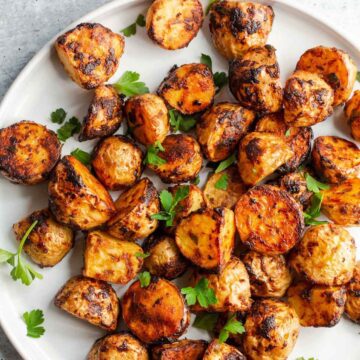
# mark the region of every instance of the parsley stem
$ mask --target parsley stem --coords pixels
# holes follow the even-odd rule
[[[27,230],[23,237],[22,238],[17,252],[18,258],[19,259],[24,245],[28,237],[38,223],[38,220],[35,220]]]

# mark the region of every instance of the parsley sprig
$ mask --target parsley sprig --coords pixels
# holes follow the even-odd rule
[[[242,323],[236,319],[236,314],[233,314],[228,320],[224,327],[222,329],[219,334],[219,342],[221,343],[226,342],[230,334],[241,334],[245,332],[245,329]]]
[[[145,271],[138,274],[138,280],[139,278],[141,288],[148,287],[151,281],[151,276],[149,272],[147,271]]]
[[[60,127],[57,131],[57,135],[60,141],[64,142],[68,139],[75,134],[79,133],[81,129],[81,124],[79,120],[74,116],[73,116]]]
[[[215,184],[215,188],[221,190],[227,190],[229,177],[228,176],[227,174],[222,174],[221,176]]]
[[[235,153],[234,153],[226,159],[221,162],[220,163],[217,167],[215,171],[215,173],[218,173],[226,169],[232,165],[236,161],[236,157]]]
[[[63,123],[65,119],[67,114],[65,110],[63,108],[59,108],[52,112],[50,118],[51,116],[51,121],[54,123],[61,124]]]
[[[181,289],[181,293],[185,295],[188,306],[195,305],[197,301],[201,307],[206,308],[212,305],[217,303],[217,299],[215,293],[213,289],[209,288],[209,280],[203,277],[194,287],[187,287]]]
[[[139,14],[135,22],[127,27],[119,31],[125,35],[123,36],[130,37],[136,34],[137,30],[137,26],[144,27],[145,27],[146,23],[145,18],[143,14]]]
[[[144,82],[139,81],[140,77],[140,74],[136,72],[130,71],[126,71],[120,78],[117,82],[113,84],[114,87],[119,93],[124,95],[128,97],[136,95],[140,95],[142,94],[149,93],[149,89],[148,88],[145,84]]]
[[[71,155],[74,156],[74,157],[85,165],[87,166],[90,165],[91,161],[91,155],[88,153],[78,148],[77,148],[71,152]]]
[[[197,121],[195,117],[191,116],[184,116],[177,111],[173,109],[169,110],[170,124],[173,129],[174,132],[180,131],[187,132],[191,130],[195,126]]]
[[[29,337],[36,338],[40,338],[45,332],[45,328],[41,326],[44,322],[44,315],[42,310],[36,309],[38,310],[33,310],[29,312],[25,312],[22,317],[26,325],[27,329],[27,336]]]
[[[136,257],[140,259],[144,259],[150,256],[150,253],[148,253],[137,252],[135,253],[135,257]]]
[[[152,145],[148,147],[146,155],[143,161],[145,165],[148,164],[159,166],[165,164],[167,161],[159,156],[158,155],[159,152],[164,152],[165,150],[161,143],[157,141]]]
[[[212,332],[214,329],[219,317],[219,314],[215,313],[198,313],[193,324],[194,327]]]
[[[217,72],[213,73],[214,82],[217,89],[216,92],[220,92],[223,87],[228,83],[228,77],[225,72]],[[211,71],[213,71],[212,64],[212,60],[210,56],[205,54],[201,54],[201,58],[200,59],[201,63],[206,65],[209,67]]]

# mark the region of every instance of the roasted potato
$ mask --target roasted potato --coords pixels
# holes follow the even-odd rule
[[[351,134],[354,139],[358,141],[360,141],[360,90],[356,90],[351,98],[347,101],[344,109],[345,115],[348,120],[351,130]]]
[[[246,360],[246,358],[238,349],[233,346],[229,345],[225,343],[221,343],[216,339],[214,339],[210,344],[206,350],[203,360]]]
[[[215,209],[205,209],[191,214],[186,218],[181,221],[176,230],[175,240],[178,247],[182,254],[196,265],[204,269],[216,272],[220,272],[230,259],[232,251],[234,247],[235,227],[234,220],[234,214],[231,210],[224,208],[217,208]]]
[[[68,280],[56,296],[54,302],[56,306],[72,315],[104,329],[107,331],[115,331],[117,327],[119,314],[120,310],[119,303],[116,293],[110,285],[103,281],[80,276],[75,276]]]
[[[182,335],[188,327],[190,319],[190,314],[185,303],[185,301],[176,285],[164,279],[154,277],[147,287],[141,287],[140,281],[134,282],[126,292],[123,297],[122,302],[123,317],[126,324],[133,333],[141,340],[146,343],[150,343],[167,340],[171,341],[176,339]]]
[[[321,46],[318,46],[306,51],[300,58],[296,67],[297,70],[303,70],[315,73],[321,75],[324,79],[332,88],[334,92],[334,97],[333,106],[337,106],[344,103],[349,98],[356,79],[357,69],[354,60],[344,51],[333,47],[333,48]]]
[[[276,135],[281,137],[285,137],[286,133],[290,127],[285,123],[283,111],[279,111],[279,112],[267,114],[260,117],[256,124],[255,129],[255,131],[259,132],[263,132],[272,133]]]
[[[196,131],[198,140],[204,154],[207,159],[213,162],[218,162],[224,160],[232,154],[240,140],[248,130],[255,118],[255,113],[236,104],[224,102],[215,105],[206,112],[197,123]]]
[[[203,111],[209,107],[213,102],[215,94],[215,86],[211,69],[207,65],[195,63],[190,64],[186,64],[179,67],[175,66],[171,69],[168,75],[161,84],[158,90],[158,95],[162,97],[169,106],[169,107],[174,108],[183,114],[188,115],[194,114]]]
[[[31,121],[22,121],[0,130],[0,173],[9,180],[14,183],[32,185],[40,183],[46,180],[60,158],[61,154],[61,144],[55,133],[44,126]]]
[[[144,145],[151,145],[158,141],[161,143],[164,140],[170,129],[168,110],[162,98],[154,94],[144,94],[142,95],[134,96],[128,99],[125,105],[125,113],[127,118],[127,122],[130,132],[135,139]]]
[[[358,261],[355,267],[354,271],[353,276],[348,286],[347,291],[347,296],[345,306],[345,312],[348,317],[353,321],[360,324],[360,261]]]
[[[155,346],[152,350],[152,359],[155,360],[202,360],[203,356],[208,344],[205,340],[192,340],[184,339],[170,344],[166,344]]]
[[[323,224],[308,228],[299,244],[292,252],[290,258],[290,266],[298,273],[304,276],[307,280],[320,285],[337,286],[345,284],[349,282],[352,276],[355,267],[356,249],[354,240],[351,236],[348,231],[341,227],[333,224]]]
[[[169,50],[177,50],[188,46],[191,41],[195,38],[202,25],[204,16],[202,6],[200,0],[154,0],[147,11],[146,20],[146,28],[149,38],[163,48]]]
[[[97,23],[82,23],[58,37],[55,43],[55,48],[60,60],[69,76],[80,86],[86,89],[93,89],[107,81],[113,76],[117,69],[119,64],[119,60],[123,53],[125,44],[124,39],[120,34],[114,33],[109,29]]]
[[[107,232],[113,236],[121,240],[135,241],[135,240],[147,237],[155,231],[158,225],[158,220],[150,218],[153,214],[157,214],[160,210],[160,204],[157,191],[152,182],[147,178],[142,178],[130,188],[121,194],[115,203],[116,209],[116,213],[107,224]]]
[[[262,185],[251,188],[246,194],[242,195],[236,205],[235,212],[235,220],[237,229],[242,243],[251,250],[268,255],[276,255],[285,253],[291,249],[300,240],[304,227],[304,221],[301,207],[288,193],[273,186],[269,185]]]
[[[284,118],[286,123],[291,126],[298,127],[304,127],[311,126],[323,121],[334,112],[332,107],[334,96],[332,88],[317,74],[299,70],[294,72],[290,78],[286,82],[284,93]]]
[[[249,48],[263,46],[266,44],[268,36],[271,30],[274,18],[274,13],[272,7],[256,3],[230,0],[217,1],[211,6],[209,16],[210,19],[209,24],[211,35],[215,48],[224,56],[228,59],[240,58]]]
[[[119,190],[125,187],[132,186],[141,176],[143,168],[143,159],[144,155],[141,149],[133,140],[121,135],[113,135],[102,140],[97,144],[92,157],[92,167],[97,177],[108,190]]]
[[[89,230],[98,227],[108,221],[115,211],[115,206],[112,199],[109,194],[99,181],[90,173],[89,169],[73,156],[64,156],[53,171],[48,187],[49,201],[49,207],[57,221],[77,230]]]

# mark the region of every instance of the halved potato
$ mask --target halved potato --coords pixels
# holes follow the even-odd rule
[[[221,343],[216,339],[214,339],[210,344],[206,350],[203,360],[246,360],[246,358],[238,349],[233,346],[229,345],[225,343]]]
[[[353,321],[360,324],[360,260],[356,264],[354,271],[353,276],[348,286],[347,291],[347,296],[345,306],[345,312],[348,317]]]
[[[205,340],[198,340],[182,339],[184,340],[177,341],[170,344],[164,344],[156,346],[152,349],[152,359],[155,360],[202,360],[206,349],[208,344]]]
[[[284,118],[284,116],[283,111],[279,111],[279,112],[267,114],[260,117],[260,118],[257,122],[255,127],[255,131],[259,132],[263,132],[272,133],[276,135],[281,137],[285,137],[287,130],[288,132],[289,126],[285,123]]]
[[[348,120],[348,124],[350,125],[351,131],[352,136],[355,140],[360,141],[360,90],[356,90],[351,98],[347,101],[344,109],[345,115]]]

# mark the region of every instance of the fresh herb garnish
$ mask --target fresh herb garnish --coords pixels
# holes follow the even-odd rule
[[[208,15],[209,12],[212,5],[215,1],[218,1],[216,0],[209,0],[209,2],[206,8],[205,14]]]
[[[145,84],[144,82],[138,81],[140,78],[140,74],[136,72],[130,71],[126,71],[120,78],[117,82],[113,84],[114,87],[119,93],[124,95],[128,97],[136,95],[140,95],[142,94],[149,93],[149,89],[148,88]]]
[[[312,197],[312,202],[310,207],[303,213],[306,226],[307,225],[316,225],[325,224],[328,222],[326,221],[319,221],[315,219],[320,216],[321,205],[323,200],[323,194],[319,193],[315,193]]]
[[[214,73],[213,74],[214,82],[217,89],[216,92],[217,94],[228,82],[228,77],[225,72],[216,72]],[[209,70],[213,71],[212,66],[212,60],[210,56],[205,54],[201,54],[201,58],[200,59],[201,63],[206,65],[211,69]]]
[[[321,189],[322,190],[327,190],[331,187],[330,186],[321,182],[320,182],[313,177],[308,173],[306,173],[305,176],[307,188],[310,191],[314,193],[319,193]]]
[[[45,332],[45,331],[44,327],[40,326],[40,325],[44,323],[44,315],[42,310],[36,309],[38,310],[33,310],[29,312],[25,312],[22,317],[26,325],[27,329],[27,336],[29,337],[36,338],[40,338]]]
[[[196,304],[197,301],[201,307],[206,308],[212,305],[217,303],[217,299],[215,293],[213,289],[209,288],[209,280],[203,277],[194,287],[187,287],[181,289],[181,293],[185,295],[187,303],[190,306]]]
[[[198,185],[200,182],[200,177],[198,174],[196,177],[192,182],[194,185]]]
[[[215,313],[198,313],[196,317],[194,322],[193,325],[195,328],[203,329],[212,332],[218,320],[219,316],[219,314]]]
[[[138,274],[138,278],[140,282],[141,288],[148,287],[151,281],[151,276],[149,272],[147,271],[145,271]]]
[[[140,14],[139,14],[135,22],[127,27],[119,31],[125,35],[123,36],[130,37],[136,34],[137,30],[137,26],[143,27],[147,24],[146,23],[144,15]]]
[[[152,146],[151,144],[147,150],[147,151],[146,155],[144,159],[144,165],[149,164],[158,166],[162,165],[166,163],[166,160],[162,158],[157,155],[159,152],[164,152],[165,150],[159,141],[157,141]]]
[[[81,128],[81,125],[79,121],[76,117],[72,117],[67,121],[57,130],[57,133],[59,140],[64,142],[69,138],[75,134],[80,132]]]
[[[356,79],[359,83],[360,81],[360,71],[358,71],[356,77]]]
[[[63,108],[59,108],[51,113],[51,121],[54,123],[61,124],[63,123],[65,119],[67,114]]]
[[[241,334],[245,332],[245,329],[242,323],[236,319],[236,314],[233,314],[228,320],[224,327],[222,329],[219,334],[219,342],[221,343],[225,342],[228,338],[230,334]]]
[[[145,253],[137,252],[136,251],[135,256],[140,259],[144,259],[150,256],[150,253]]]
[[[290,128],[286,130],[288,131],[285,132],[285,137],[289,137],[291,132],[291,129]]]
[[[77,148],[71,152],[71,155],[74,156],[74,157],[85,165],[87,166],[90,165],[91,159],[91,155],[88,153],[78,148]]]
[[[201,54],[201,58],[200,59],[201,63],[207,65],[210,69],[211,71],[212,69],[212,60],[210,56],[206,54]]]
[[[187,132],[191,130],[196,124],[197,120],[192,116],[184,116],[177,111],[173,109],[169,111],[170,123],[171,127],[172,127],[174,132],[176,132],[180,130],[184,132]]]
[[[232,165],[236,160],[236,158],[235,153],[234,153],[226,159],[221,162],[220,163],[217,167],[215,171],[215,173],[218,173],[226,169]]]
[[[229,179],[227,174],[222,174],[218,181],[215,184],[215,188],[221,190],[227,190],[228,185],[228,181]]]

